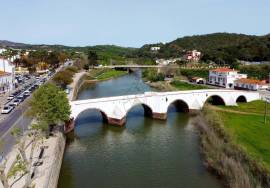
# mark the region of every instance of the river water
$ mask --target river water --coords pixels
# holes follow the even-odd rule
[[[142,106],[136,106],[128,113],[125,127],[117,127],[109,126],[103,123],[101,114],[97,111],[93,110],[88,110],[82,113],[76,121],[76,127],[74,133],[68,140],[59,180],[58,188],[127,188],[175,188],[179,187],[184,188],[217,188],[222,187],[220,181],[210,174],[203,165],[199,149],[199,141],[198,134],[191,122],[192,117],[187,114],[177,112],[174,106],[170,106],[167,121],[154,120],[148,117],[144,117],[144,111]],[[140,78],[140,73],[138,72],[115,79],[94,84],[84,88],[78,95],[78,99],[83,99],[139,93],[151,90]]]

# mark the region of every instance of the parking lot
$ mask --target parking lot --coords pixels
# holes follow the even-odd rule
[[[51,77],[53,73],[49,72],[46,74],[38,76],[30,75],[16,75],[16,77],[15,77],[17,82],[20,86],[13,92],[9,95],[4,98],[2,98],[0,121],[2,121],[11,113],[23,103],[37,88],[45,82]]]

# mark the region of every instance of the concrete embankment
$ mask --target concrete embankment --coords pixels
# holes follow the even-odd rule
[[[57,188],[58,182],[59,177],[64,153],[65,148],[66,140],[65,136],[61,133],[60,133],[56,136],[56,140],[54,146],[51,150],[51,152],[52,152],[50,156],[48,156],[48,160],[52,161],[50,163],[49,169],[50,168],[49,172],[47,173],[46,180],[46,184],[43,184],[43,186],[38,186],[36,187],[53,188]]]
[[[84,81],[84,76],[86,73],[85,71],[81,71],[81,72],[76,73],[73,78],[73,82],[69,85],[70,91],[68,95],[69,102],[70,101],[75,100],[77,96],[77,94]]]

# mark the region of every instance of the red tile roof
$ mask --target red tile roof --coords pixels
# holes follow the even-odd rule
[[[240,72],[237,70],[232,69],[228,68],[216,68],[218,69],[214,69],[210,71],[221,72]]]
[[[252,79],[250,79],[243,78],[235,81],[238,83],[253,84],[264,85],[265,83],[265,79],[264,81]]]

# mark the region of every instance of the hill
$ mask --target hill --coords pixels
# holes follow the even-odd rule
[[[155,44],[145,45],[137,51],[137,56],[147,56],[161,58],[178,57],[184,54],[186,50],[191,50],[196,49],[202,52],[203,56],[202,60],[207,61],[213,61],[222,64],[224,63],[231,64],[237,60],[256,61],[270,61],[270,34],[263,36],[248,35],[231,33],[212,33],[214,34],[199,35],[189,36],[177,39],[171,42],[164,44]],[[157,45],[161,47],[160,51],[157,53],[151,53],[150,47]]]

